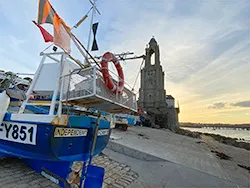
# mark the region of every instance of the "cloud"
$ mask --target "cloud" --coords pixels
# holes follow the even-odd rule
[[[221,102],[217,103],[212,104],[214,105],[208,106],[208,109],[220,109],[224,108],[226,103],[224,102]]]
[[[250,100],[248,101],[242,101],[235,103],[230,104],[233,106],[240,107],[250,107]]]

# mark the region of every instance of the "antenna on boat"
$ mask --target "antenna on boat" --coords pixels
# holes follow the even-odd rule
[[[93,2],[90,0],[89,0],[92,5],[92,6],[87,13],[87,14],[82,17],[70,30],[69,32],[66,28],[66,30],[70,36],[72,40],[76,46],[77,48],[83,56],[86,64],[90,65],[90,62],[88,61],[88,57],[94,61],[94,63],[96,63],[99,68],[100,66],[94,58],[89,52],[90,41],[91,37],[91,31],[93,23],[93,19],[95,12],[95,11],[100,15],[101,15],[100,11],[96,8],[96,1],[98,0],[94,0],[94,2]],[[88,44],[86,49],[83,44],[80,41],[72,32],[73,29],[78,27],[88,16],[88,15],[91,10],[92,10],[92,12],[90,24],[90,29],[89,31]],[[65,27],[64,23],[63,26]],[[82,47],[83,49],[83,50],[81,49]],[[72,58],[71,55],[70,58]],[[85,50],[85,54],[84,52]]]
[[[92,6],[84,16],[71,28],[71,31],[74,27],[75,28],[79,27],[82,23],[88,16],[89,12],[93,9],[95,9],[95,11],[97,11],[100,16],[102,14],[100,12],[92,1],[89,2],[93,5]]]

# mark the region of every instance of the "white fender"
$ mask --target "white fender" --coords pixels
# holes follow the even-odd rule
[[[1,93],[0,94],[0,124],[1,124],[4,118],[5,114],[6,113],[10,103],[10,97],[7,95],[5,90]]]

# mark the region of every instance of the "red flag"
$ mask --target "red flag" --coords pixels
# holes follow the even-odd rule
[[[48,32],[41,26],[39,25],[34,21],[33,22],[40,30],[43,36],[45,42],[53,42],[53,36]]]

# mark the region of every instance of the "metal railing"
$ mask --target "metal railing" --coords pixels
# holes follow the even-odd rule
[[[61,90],[62,92],[62,101],[69,101],[67,102],[74,101],[78,102],[84,106],[84,102],[82,102],[83,99],[91,98],[93,103],[100,102],[99,106],[105,111],[104,103],[105,101],[105,105],[109,104],[109,103],[113,105],[113,107],[109,106],[108,108],[116,108],[119,112],[119,108],[124,108],[128,109],[132,111],[137,111],[136,95],[131,91],[126,83],[124,88],[121,93],[115,93],[109,90],[105,84],[103,77],[99,69],[95,66],[86,68],[75,70],[71,73],[62,77],[63,87]],[[117,85],[117,80],[119,80],[118,76],[111,72],[111,75],[115,84]],[[92,101],[85,101],[85,102],[90,103]]]

